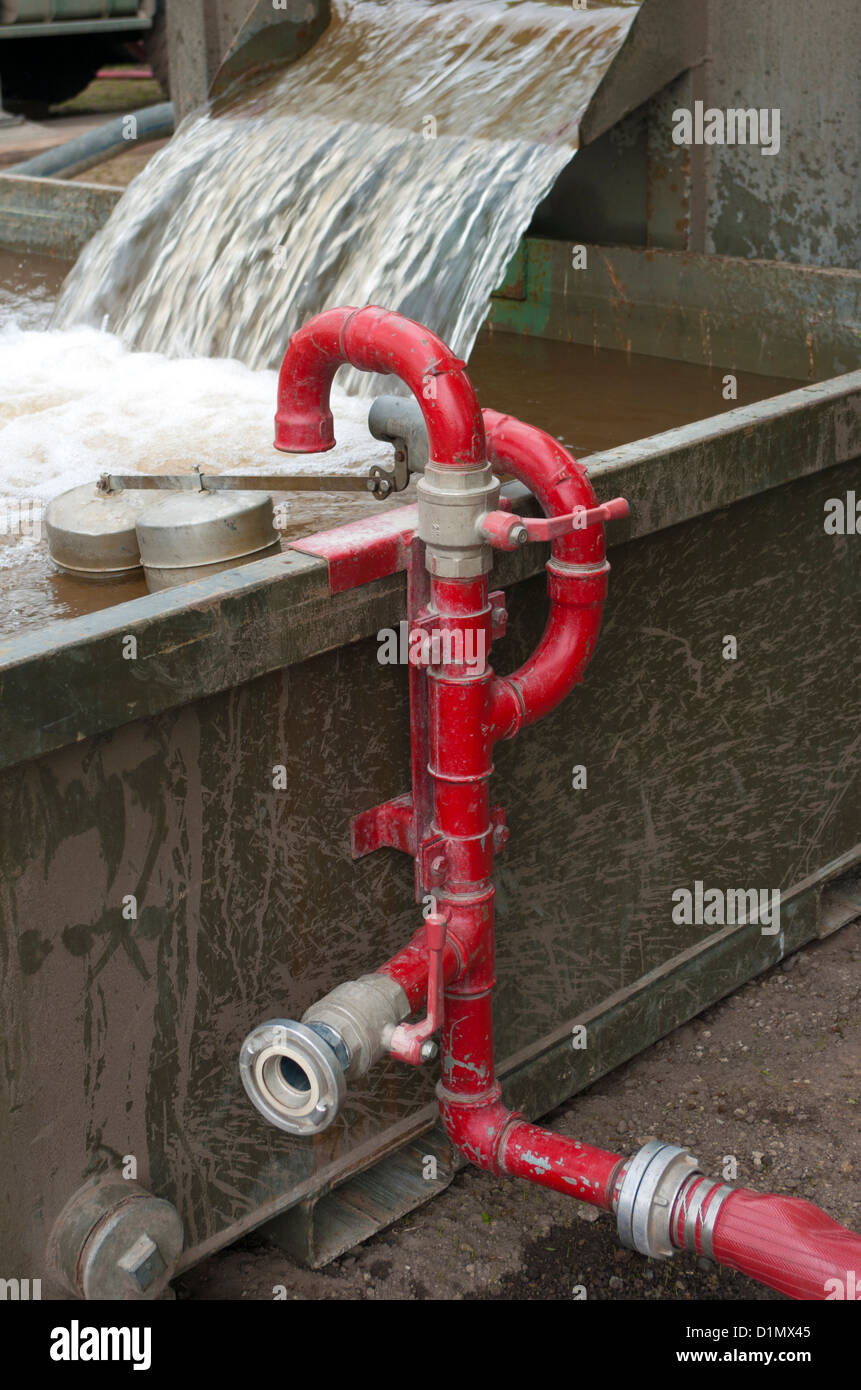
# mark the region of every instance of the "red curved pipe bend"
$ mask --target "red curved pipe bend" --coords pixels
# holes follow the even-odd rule
[[[476,1166],[492,1173],[519,1177],[566,1194],[603,1210],[612,1210],[615,1179],[624,1160],[621,1156],[598,1149],[526,1121],[519,1114],[508,1109],[499,1099],[500,1087],[496,1082],[489,1096],[474,1104],[451,1095],[442,1095],[440,1105],[442,1123],[453,1144]]]
[[[537,722],[558,705],[580,681],[595,648],[607,589],[607,565],[603,525],[571,532],[553,542],[551,559],[547,565],[550,611],[544,634],[530,659],[512,675],[495,679],[491,687],[491,714],[494,739],[513,737],[521,727]],[[594,507],[599,503],[584,468],[553,436],[513,418],[487,409],[483,412],[489,461],[501,471],[511,474],[535,495],[547,517],[569,513],[579,506]]]
[[[291,336],[279,373],[277,398],[275,448],[285,452],[319,452],[333,448],[335,440],[329,400],[332,381],[339,366],[349,364],[363,371],[397,375],[414,394],[422,410],[428,434],[431,461],[445,466],[476,467],[485,464],[485,438],[480,406],[462,363],[439,337],[425,327],[401,315],[375,306],[358,307],[336,307],[317,315]]]

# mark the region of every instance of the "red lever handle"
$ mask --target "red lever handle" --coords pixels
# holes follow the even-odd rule
[[[442,1019],[444,980],[444,951],[447,933],[448,913],[431,912],[425,920],[425,936],[428,953],[427,1013],[425,1019],[415,1024],[400,1024],[395,1027],[389,1043],[389,1050],[392,1056],[416,1066],[427,1060],[431,1060],[437,1050],[436,1045],[431,1043],[432,1035],[439,1029]]]
[[[482,535],[496,548],[509,551],[515,550],[528,541],[551,541],[576,530],[584,530],[589,527],[627,516],[630,510],[626,499],[618,497],[591,509],[579,505],[570,513],[548,518],[532,519],[498,511],[489,513],[482,518],[481,529]]]
[[[806,1200],[738,1188],[728,1196],[716,1220],[713,1241],[714,1259],[792,1298],[802,1300],[844,1299],[861,1301],[861,1238]]]

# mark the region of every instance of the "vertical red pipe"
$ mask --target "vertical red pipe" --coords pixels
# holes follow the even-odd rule
[[[609,1154],[526,1122],[502,1105],[493,1060],[492,990],[494,985],[493,832],[490,817],[489,780],[492,771],[493,725],[491,714],[492,671],[455,663],[429,672],[429,705],[435,830],[443,837],[449,866],[439,908],[449,913],[450,931],[477,938],[464,970],[446,983],[441,1044],[440,1104],[443,1122],[451,1139],[477,1166],[526,1178],[606,1209],[612,1207],[614,1178],[623,1159],[617,1154]],[[432,577],[431,604],[441,618],[456,619],[463,633],[462,651],[466,652],[485,621],[488,583],[484,577],[464,581]]]

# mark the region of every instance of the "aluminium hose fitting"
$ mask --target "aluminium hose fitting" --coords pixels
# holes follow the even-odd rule
[[[734,1187],[707,1178],[695,1157],[687,1150],[659,1140],[650,1140],[628,1161],[616,1199],[618,1234],[623,1245],[655,1258],[669,1258],[679,1247],[713,1258],[713,1235],[717,1216]],[[678,1238],[678,1223],[684,1213],[681,1243]]]
[[[241,1048],[239,1066],[242,1083],[253,1105],[268,1122],[286,1133],[308,1138],[326,1129],[336,1117],[346,1092],[346,1081],[362,1075],[387,1052],[394,1028],[411,1013],[407,997],[401,986],[384,974],[370,974],[340,985],[306,1011],[301,1022],[274,1018],[259,1025],[248,1034]]]

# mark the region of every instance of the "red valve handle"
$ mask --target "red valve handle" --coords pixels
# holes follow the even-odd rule
[[[389,1051],[391,1055],[412,1065],[419,1065],[426,1060],[431,1060],[437,1049],[430,1041],[434,1033],[438,1031],[442,1020],[444,973],[443,955],[446,942],[448,913],[431,912],[425,920],[425,938],[428,952],[427,1011],[425,1019],[415,1024],[399,1024],[393,1031],[389,1044]]]
[[[579,506],[569,513],[548,518],[532,519],[498,511],[491,512],[482,518],[481,533],[495,548],[510,551],[516,550],[528,541],[551,541],[576,530],[584,530],[589,527],[627,516],[630,510],[626,499],[619,497],[591,509]]]
[[[850,1299],[861,1302],[861,1238],[806,1200],[774,1194],[761,1194],[742,1187],[729,1194],[716,1220],[713,1241],[714,1259],[792,1298],[802,1300]]]

